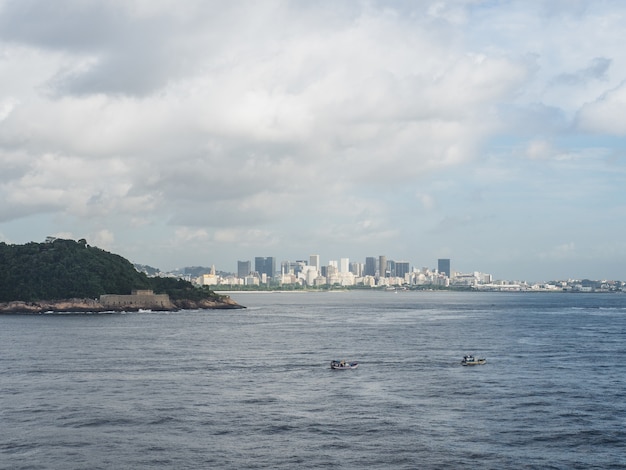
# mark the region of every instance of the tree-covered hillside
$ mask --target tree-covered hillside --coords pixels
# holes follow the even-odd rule
[[[157,293],[167,293],[176,298],[181,298],[185,293],[193,297],[209,297],[212,292],[194,288],[189,282],[176,280],[164,280],[157,278],[149,278],[143,273],[138,272],[130,262],[121,256],[88,245],[85,240],[76,241],[60,239],[44,243],[28,243],[24,245],[9,245],[0,242],[0,301],[6,302],[15,300],[30,301],[76,298],[95,298],[103,294],[130,294],[133,289],[152,289]]]

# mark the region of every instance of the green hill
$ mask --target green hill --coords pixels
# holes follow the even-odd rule
[[[130,262],[121,256],[88,245],[85,240],[56,239],[49,242],[41,243],[32,242],[22,245],[10,245],[0,242],[0,302],[8,302],[16,300],[31,301],[77,298],[96,298],[103,294],[130,294],[133,289],[152,289],[156,293],[168,293],[172,299],[191,299],[196,300],[216,297],[209,289],[198,289],[186,281],[175,279],[149,278],[143,273],[138,272]]]

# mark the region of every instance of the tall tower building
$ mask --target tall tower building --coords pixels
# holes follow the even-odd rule
[[[339,271],[341,273],[348,273],[349,271],[349,258],[340,258]]]
[[[264,273],[268,277],[274,277],[276,272],[276,262],[275,257],[255,257],[255,270],[261,277]]]
[[[355,262],[351,262],[353,263],[350,263],[350,272],[351,272],[357,277],[361,277],[363,276],[364,266],[362,263]]]
[[[309,266],[314,267],[318,272],[320,269],[320,255],[310,255]]]
[[[293,266],[293,270],[295,275],[297,275],[302,272],[306,270],[305,269],[308,265],[307,261],[305,260],[296,260],[295,264]]]
[[[396,262],[393,260],[388,260],[387,262],[387,266],[386,270],[387,276],[392,277],[396,277]]]
[[[250,274],[251,270],[251,262],[249,261],[238,261],[237,264],[237,274],[238,278],[243,279]]]
[[[397,261],[395,264],[395,276],[397,277],[404,278],[405,275],[409,273],[409,262],[401,261]]]
[[[276,258],[274,257],[269,257],[265,258],[265,265],[266,271],[265,271],[268,277],[275,277],[276,273]]]
[[[387,272],[387,261],[386,256],[380,254],[379,259],[379,277],[387,277],[386,270]]]
[[[373,257],[366,257],[364,270],[363,273],[364,276],[375,276],[376,272],[376,259]]]
[[[289,274],[291,272],[293,272],[293,266],[291,262],[289,261],[285,261],[281,262],[281,271],[280,269],[281,275]]]
[[[444,274],[449,277],[451,277],[450,263],[450,259],[438,259],[438,271],[440,274]]]
[[[263,257],[255,257],[255,265],[254,263],[255,268],[255,272],[261,275],[265,272],[265,258]]]

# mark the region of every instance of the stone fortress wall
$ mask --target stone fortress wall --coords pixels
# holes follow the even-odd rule
[[[154,294],[152,290],[133,290],[130,295],[106,294],[100,296],[100,303],[105,307],[117,308],[121,307],[149,309],[170,309],[174,307],[170,300],[169,295],[165,294]]]

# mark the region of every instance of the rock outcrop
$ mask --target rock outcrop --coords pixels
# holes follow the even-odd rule
[[[238,309],[245,308],[226,296],[213,299],[205,299],[197,301],[193,300],[179,300],[173,301],[166,307],[156,304],[154,309],[147,305],[140,307],[136,305],[103,305],[99,300],[93,299],[69,299],[46,301],[29,302],[21,301],[13,301],[0,303],[0,314],[16,313],[27,314],[60,313],[96,313],[130,311],[137,311],[141,309],[148,309],[157,311],[174,311],[192,309]]]
[[[216,299],[188,300],[180,300],[172,301],[176,308],[185,310],[190,309],[240,309],[245,307],[240,305],[229,297],[227,296],[222,296]]]

